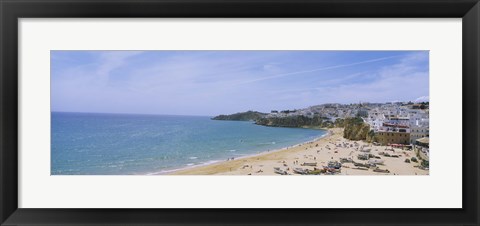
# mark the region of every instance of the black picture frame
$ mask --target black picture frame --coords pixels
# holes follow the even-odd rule
[[[0,225],[7,225],[479,225],[479,162],[479,105],[480,5],[477,0],[257,0],[122,0],[114,1],[102,0],[98,1],[88,0],[0,0],[1,25],[0,96]],[[463,73],[462,77],[463,131],[463,191],[462,196],[463,208],[459,209],[30,209],[18,208],[18,80],[18,18],[82,18],[163,17],[198,17],[229,18],[233,17],[264,18],[326,17],[345,18],[462,18],[463,46]]]

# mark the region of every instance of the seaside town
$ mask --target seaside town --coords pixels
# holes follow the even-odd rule
[[[375,135],[377,143],[384,145],[389,144],[396,144],[402,146],[421,145],[425,146],[428,142],[429,132],[429,102],[416,103],[410,102],[390,102],[385,104],[375,103],[363,103],[343,105],[341,104],[327,104],[314,106],[298,110],[284,110],[282,111],[272,110],[271,113],[264,117],[269,118],[299,116],[311,117],[318,116],[325,120],[325,122],[334,125],[338,119],[352,118],[359,117],[368,125]],[[424,147],[421,151],[428,160],[428,147]]]
[[[429,175],[429,102],[390,102],[385,103],[326,104],[313,106],[304,109],[284,110],[273,110],[269,113],[263,113],[250,111],[231,115],[222,115],[212,118],[218,120],[254,120],[255,124],[267,126],[318,128],[328,129],[328,135],[309,142],[238,159],[231,158],[224,162],[177,171],[172,174],[203,175],[213,174],[228,175],[392,175]]]

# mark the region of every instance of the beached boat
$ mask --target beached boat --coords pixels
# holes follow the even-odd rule
[[[369,154],[363,153],[359,154],[358,153],[357,158],[360,160],[368,160],[369,158]]]
[[[353,161],[353,159],[349,158],[340,158],[340,162],[343,163],[352,163]]]
[[[329,175],[341,173],[341,169],[330,168],[328,167],[324,167],[325,174],[329,174]]]
[[[304,175],[309,173],[309,170],[308,169],[298,168],[294,168],[293,170],[295,173]]]
[[[381,159],[371,159],[367,162],[370,164],[382,164],[385,162]]]
[[[308,163],[309,162],[304,162],[304,163],[300,165],[305,166],[317,166],[317,163],[316,162],[312,162]]]
[[[372,171],[382,173],[388,173],[391,172],[387,169],[384,170],[379,168],[376,168]]]
[[[358,167],[362,167],[369,168],[370,166],[371,165],[360,163],[354,162],[354,166]]]
[[[342,166],[342,164],[340,162],[336,161],[329,161],[327,167],[328,165],[328,168],[340,169]]]
[[[283,170],[278,167],[274,167],[274,172],[281,175],[287,175],[288,173],[284,170]]]

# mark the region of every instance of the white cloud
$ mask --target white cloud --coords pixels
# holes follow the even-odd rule
[[[367,83],[357,83],[343,84],[339,86],[332,86],[324,89],[318,97],[324,102],[338,102],[343,103],[359,101],[376,102],[384,102],[393,100],[404,101],[409,101],[421,96],[427,96],[429,92],[429,77],[428,68],[420,68],[418,60],[424,60],[424,58],[419,58],[418,54],[409,55],[401,59],[399,63],[381,68],[376,74],[376,79]]]
[[[243,81],[237,84],[244,84],[273,79],[287,76],[301,74],[315,72],[334,69],[349,67],[364,64],[376,62],[390,59],[399,57],[401,56],[389,56],[391,57],[386,57],[374,59],[358,62],[347,64],[343,64],[324,67],[312,69],[286,73],[269,76],[259,78],[250,80]]]
[[[268,63],[263,66],[263,70],[267,72],[277,72],[282,69],[281,68],[279,63]]]
[[[100,60],[99,65],[100,65],[96,71],[97,79],[99,79],[99,81],[104,82],[108,81],[111,72],[116,69],[124,65],[128,59],[129,58],[140,54],[144,51],[107,51],[105,52],[101,52],[100,55]]]

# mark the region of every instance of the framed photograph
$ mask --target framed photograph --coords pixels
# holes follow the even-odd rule
[[[479,225],[479,138],[478,128],[480,6],[477,0],[454,1],[436,0],[394,1],[389,0],[369,1],[318,0],[308,1],[165,1],[98,1],[80,0],[48,1],[5,1],[0,2],[1,32],[0,225],[278,225],[438,225]]]

